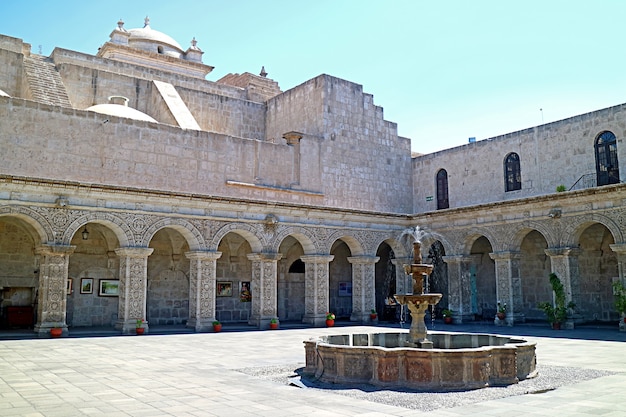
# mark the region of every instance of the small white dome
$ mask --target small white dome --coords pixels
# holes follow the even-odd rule
[[[140,120],[149,122],[158,123],[155,119],[148,115],[142,112],[127,106],[118,104],[100,104],[89,107],[85,110],[90,111],[96,112],[102,114],[137,120]]]

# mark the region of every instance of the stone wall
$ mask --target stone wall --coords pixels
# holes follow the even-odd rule
[[[568,190],[584,174],[595,173],[596,168],[594,143],[598,135],[606,130],[613,132],[617,138],[619,161],[626,161],[626,149],[621,138],[626,137],[626,105],[620,105],[559,121],[430,154],[413,158],[413,171],[414,213],[436,210],[436,174],[441,168],[448,172],[450,208],[454,208],[554,193],[557,186],[563,184]],[[522,190],[505,192],[504,169],[505,158],[513,151],[520,156],[522,183]]]

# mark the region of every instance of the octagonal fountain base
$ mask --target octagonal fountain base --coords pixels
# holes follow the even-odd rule
[[[420,390],[435,391],[476,389],[491,386],[505,386],[536,376],[535,344],[519,338],[487,334],[432,333],[428,336],[433,344],[433,349],[423,349],[406,346],[411,344],[408,333],[371,333],[363,334],[331,335],[305,341],[306,365],[304,372],[305,376],[314,377],[324,382],[347,384],[365,383],[383,387],[401,387]]]

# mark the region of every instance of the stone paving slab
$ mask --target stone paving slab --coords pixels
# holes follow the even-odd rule
[[[229,416],[423,416],[425,412],[339,395],[333,392],[299,388],[244,374],[238,369],[296,364],[304,365],[304,340],[323,334],[352,332],[399,331],[392,327],[349,326],[333,328],[283,329],[276,331],[240,331],[200,334],[185,334],[9,340],[0,340],[0,416]],[[446,330],[475,331],[497,333],[527,333],[528,339],[537,342],[538,362],[548,365],[612,371],[613,375],[567,385],[545,393],[521,395],[429,412],[429,416],[456,417],[473,415],[498,416],[514,413],[535,416],[626,416],[626,401],[623,393],[626,389],[626,338],[615,329],[584,329],[545,335],[544,329],[455,326]]]

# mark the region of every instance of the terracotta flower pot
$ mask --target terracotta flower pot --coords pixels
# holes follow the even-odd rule
[[[501,312],[498,312],[497,315],[498,319],[503,320],[506,318],[506,314]]]
[[[269,327],[271,330],[275,330],[278,329],[279,324],[277,323],[271,323],[270,322]]]
[[[624,323],[626,323],[626,317],[623,318]]]
[[[145,331],[145,328],[141,328],[143,327],[140,328],[136,328],[136,334],[139,335],[143,335]]]
[[[555,330],[560,330],[561,328],[561,323],[559,322],[554,322],[556,323],[552,323],[552,329]]]
[[[214,324],[213,327],[214,332],[220,332],[222,329],[222,324]]]
[[[377,318],[377,314],[370,314],[370,319],[372,320],[376,320]]]
[[[452,321],[452,317],[444,317],[444,323],[449,324],[451,324],[453,320]]]
[[[334,325],[334,320],[330,319],[327,319],[326,322],[326,326],[329,327],[333,327]]]
[[[50,336],[53,338],[57,338],[62,336],[63,330],[62,328],[51,328],[50,331]]]

